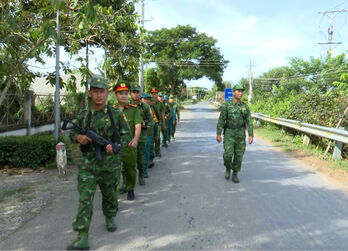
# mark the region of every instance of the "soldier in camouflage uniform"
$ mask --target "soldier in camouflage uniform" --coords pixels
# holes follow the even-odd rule
[[[155,153],[156,157],[161,157],[160,147],[161,143],[161,136],[160,138],[161,131],[165,130],[165,122],[164,109],[164,105],[161,96],[163,96],[162,93],[160,97],[158,91],[154,88],[151,89],[151,94],[155,97],[156,101],[155,105],[154,105],[159,115],[158,119],[159,119],[158,129],[158,133],[156,139],[154,140],[155,146]]]
[[[154,130],[151,144],[153,144],[150,147],[150,153],[148,167],[151,168],[154,166],[155,150],[155,142],[158,140],[159,136],[159,128],[160,118],[160,114],[158,111],[156,105],[155,107],[156,102],[156,98],[153,96],[151,96],[149,100],[150,101],[150,105],[152,110],[155,123],[153,130]]]
[[[125,118],[129,125],[131,133],[132,139],[128,145],[122,149],[122,154],[121,156],[123,164],[122,174],[123,176],[123,183],[121,189],[120,187],[121,192],[127,191],[127,200],[134,200],[135,196],[134,194],[134,190],[136,183],[136,176],[137,154],[137,147],[141,132],[141,124],[143,121],[139,110],[136,105],[127,104],[128,100],[129,88],[125,83],[121,82],[122,83],[117,84],[114,89],[116,97],[118,101],[118,107],[123,113]]]
[[[108,231],[112,232],[116,230],[114,218],[118,210],[118,201],[116,187],[118,182],[117,177],[117,173],[121,168],[122,163],[119,155],[113,153],[111,145],[107,145],[101,152],[102,160],[95,160],[95,146],[90,138],[73,129],[70,134],[70,137],[73,142],[77,142],[81,144],[82,156],[78,165],[78,179],[79,205],[76,217],[73,223],[73,229],[79,232],[77,240],[67,247],[68,250],[78,250],[89,249],[88,238],[88,233],[93,211],[93,198],[98,184],[103,196],[102,205],[103,212],[106,218],[106,227]],[[116,142],[116,138],[121,138],[122,146],[126,145],[130,138],[130,132],[129,127],[123,117],[122,112],[106,105],[106,100],[108,96],[108,84],[103,78],[93,78],[90,83],[89,95],[93,103],[93,107],[81,111],[77,117],[76,124],[84,128],[90,128],[106,139]],[[113,135],[117,132],[118,136]]]
[[[140,97],[141,89],[140,85],[136,83],[137,84],[132,84],[130,88],[132,101],[132,105],[134,105],[138,107],[142,116],[141,133],[138,143],[137,152],[137,166],[139,173],[138,179],[140,185],[145,185],[144,176],[145,172],[146,160],[146,145],[148,133],[153,130],[154,122],[151,110],[149,105],[145,103],[140,101]]]
[[[169,99],[169,103],[173,104],[173,118],[172,127],[171,136],[174,140],[175,138],[176,127],[180,120],[180,113],[179,106],[178,102],[175,101],[175,97],[172,95],[170,95]]]
[[[253,140],[253,126],[248,105],[241,101],[244,89],[242,85],[238,84],[233,87],[233,100],[225,103],[221,108],[221,112],[218,120],[217,129],[217,135],[216,139],[220,144],[221,140],[221,134],[224,129],[224,155],[223,153],[224,164],[226,168],[225,176],[226,180],[230,178],[230,171],[233,170],[232,179],[233,183],[239,183],[238,175],[237,174],[241,169],[242,161],[246,146],[245,141],[245,130],[248,129],[249,144],[252,144]]]
[[[172,104],[168,102],[169,100],[168,95],[164,95],[163,101],[165,108],[165,113],[166,129],[164,133],[163,141],[163,145],[166,147],[168,147],[167,141],[169,144],[171,141],[172,126],[173,120],[173,104]]]

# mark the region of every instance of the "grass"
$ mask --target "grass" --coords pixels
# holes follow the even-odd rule
[[[270,127],[255,126],[255,133],[262,138],[267,139],[271,141],[274,146],[280,147],[284,151],[295,155],[304,156],[309,156],[317,158],[328,163],[325,165],[331,169],[339,169],[344,171],[348,171],[348,160],[335,160],[331,158],[331,154],[324,156],[324,151],[317,146],[311,144],[307,146],[302,143],[302,138],[299,134],[295,136],[285,132],[283,132],[276,126],[271,125]]]
[[[32,195],[32,193],[34,190],[34,189],[33,185],[29,184],[27,184],[17,188],[9,189],[1,191],[0,192],[0,203],[5,201],[6,200],[15,197],[20,201],[22,202],[31,200],[36,196]]]

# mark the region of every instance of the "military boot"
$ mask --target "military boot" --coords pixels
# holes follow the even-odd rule
[[[144,174],[141,170],[139,173],[139,185],[145,185]]]
[[[106,217],[106,225],[107,231],[112,232],[116,231],[117,228],[113,217]]]
[[[127,200],[134,200],[135,199],[134,190],[132,190],[128,192],[127,196]]]
[[[122,185],[120,187],[119,192],[122,194],[126,193],[126,174],[124,173],[122,173]]]
[[[230,169],[226,168],[225,175],[225,179],[228,180],[229,180],[230,176]]]
[[[233,171],[232,177],[232,181],[235,183],[239,183],[239,180],[237,174],[238,172],[237,171]]]
[[[67,250],[89,250],[88,237],[88,232],[84,231],[79,231],[78,237],[77,238],[72,244],[67,246]]]

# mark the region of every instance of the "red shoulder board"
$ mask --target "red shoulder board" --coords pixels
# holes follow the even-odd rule
[[[129,106],[134,107],[135,107],[136,109],[137,105],[129,104]]]

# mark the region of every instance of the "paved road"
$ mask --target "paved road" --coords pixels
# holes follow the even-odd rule
[[[163,157],[156,161],[156,166],[150,170],[150,176],[145,187],[136,187],[136,201],[128,202],[122,194],[120,198],[120,209],[117,219],[118,230],[114,233],[106,232],[102,213],[100,191],[96,194],[94,204],[95,211],[90,232],[90,244],[92,249],[311,249],[348,249],[348,197],[342,192],[333,188],[314,172],[275,150],[268,144],[256,138],[255,143],[247,148],[240,177],[241,183],[237,184],[225,180],[222,156],[222,145],[215,142],[215,131],[218,114],[209,104],[203,103],[191,106],[182,113],[182,119],[177,131],[177,140],[162,152]],[[77,210],[77,191],[73,190],[59,197],[38,216],[30,221],[21,229],[0,243],[0,249],[63,249],[76,237],[71,228],[71,222]]]

